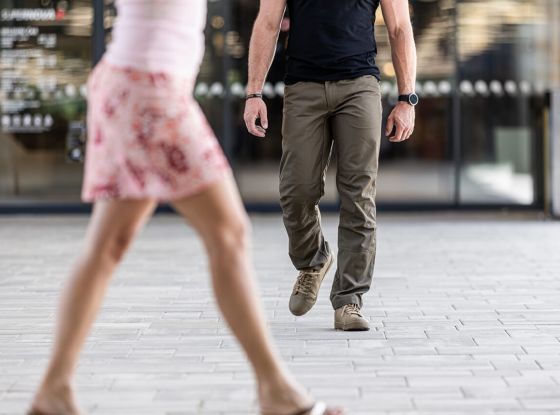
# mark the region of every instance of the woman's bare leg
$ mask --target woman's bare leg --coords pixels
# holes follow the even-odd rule
[[[198,195],[173,203],[175,209],[191,223],[202,237],[209,256],[213,285],[218,304],[231,329],[240,342],[254,369],[258,384],[261,409],[264,414],[290,414],[307,407],[313,402],[305,391],[293,378],[283,365],[272,343],[271,338],[265,324],[264,315],[257,293],[250,257],[248,219],[233,179],[230,177],[213,185]],[[328,415],[342,413],[335,410],[329,410]]]
[[[291,376],[281,362],[273,346],[264,322],[263,313],[257,296],[249,255],[247,218],[233,180],[229,178],[190,198],[175,202],[176,209],[192,223],[202,236],[209,254],[214,286],[218,303],[233,331],[240,341],[254,368],[259,388],[259,397],[264,414],[289,414],[295,410],[306,407],[311,401],[303,389]],[[50,414],[75,415],[78,411],[73,399],[71,386],[73,373],[81,348],[101,303],[110,278],[134,236],[155,207],[155,202],[102,202],[97,204],[89,227],[85,248],[76,265],[62,301],[55,345],[49,367],[34,401],[34,408]],[[328,415],[343,413],[331,410]]]
[[[134,237],[153,211],[156,205],[154,201],[147,200],[143,201],[104,201],[96,203],[88,229],[84,248],[74,267],[60,304],[56,337],[50,363],[33,403],[33,408],[49,414],[73,415],[79,413],[74,401],[71,387],[74,370],[82,347],[101,304],[111,276]]]

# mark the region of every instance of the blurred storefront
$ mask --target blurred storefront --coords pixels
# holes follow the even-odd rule
[[[549,92],[560,87],[560,2],[555,0],[417,0],[410,2],[419,58],[417,90],[422,100],[417,113],[417,128],[412,140],[404,144],[392,144],[384,140],[381,150],[381,168],[378,184],[379,206],[401,208],[436,207],[544,208],[546,198],[550,142]],[[112,1],[50,0],[0,0],[1,76],[0,108],[2,125],[0,136],[0,206],[47,205],[74,205],[79,202],[82,168],[87,75],[109,39],[115,12]],[[252,207],[277,207],[277,176],[281,147],[280,125],[282,112],[284,55],[290,24],[288,16],[283,22],[275,57],[264,92],[269,107],[270,127],[267,139],[256,139],[245,131],[242,115],[249,38],[259,3],[253,0],[210,0],[208,4],[207,50],[195,92],[200,104],[210,120],[233,166],[244,200]],[[396,100],[396,87],[388,40],[380,12],[374,24],[379,45],[378,63],[383,75],[382,85],[385,113],[389,113]],[[336,207],[337,198],[333,173],[336,164],[334,160],[324,203]]]

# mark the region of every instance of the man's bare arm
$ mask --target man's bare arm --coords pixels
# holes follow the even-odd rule
[[[281,23],[286,7],[286,0],[261,0],[259,12],[254,25],[251,37],[249,49],[249,62],[247,94],[259,93],[261,92],[273,59]],[[266,105],[262,99],[258,98],[250,98],[246,103],[244,118],[248,131],[252,134],[259,137],[264,137],[268,126],[267,111]],[[260,118],[262,127],[256,125],[256,120]]]
[[[254,25],[251,37],[249,49],[249,79],[247,89],[247,93],[257,93],[261,91],[272,62],[280,29],[280,25],[286,8],[286,0],[261,0],[260,5],[260,9]]]
[[[399,93],[400,95],[409,94],[415,91],[417,59],[415,45],[409,11],[408,0],[381,0],[381,6],[391,45],[392,59],[396,74]],[[414,117],[415,113],[414,108],[408,104],[403,102],[399,102],[388,119],[386,135],[390,134],[395,125],[397,129],[396,133],[392,141],[396,142],[408,139],[414,130]]]

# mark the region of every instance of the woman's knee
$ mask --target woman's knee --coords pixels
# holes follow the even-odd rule
[[[227,219],[228,220],[217,221],[212,227],[207,238],[207,244],[211,255],[229,255],[233,253],[245,253],[249,245],[250,223],[247,215],[243,213]]]
[[[115,265],[122,261],[123,258],[135,237],[136,231],[135,229],[123,229],[115,232],[103,240],[97,241],[90,249],[90,256],[103,265],[108,266]]]
[[[110,246],[108,254],[112,260],[116,262],[120,262],[128,250],[134,238],[135,234],[135,230],[125,230],[115,236]]]

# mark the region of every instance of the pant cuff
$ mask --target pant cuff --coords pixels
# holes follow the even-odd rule
[[[357,304],[361,308],[363,304],[362,300],[361,295],[357,294],[349,294],[345,295],[337,295],[331,299],[331,304],[335,310],[348,304]]]

